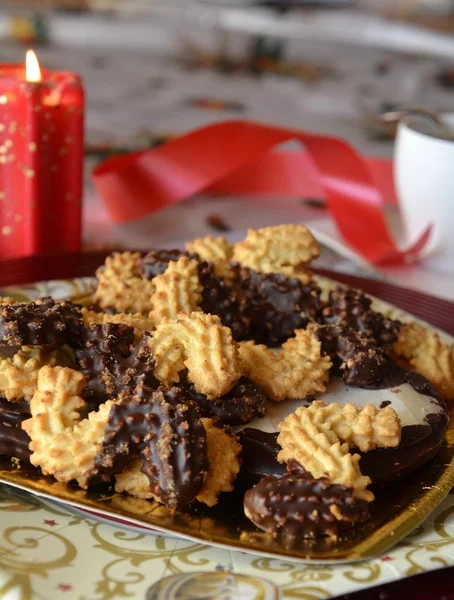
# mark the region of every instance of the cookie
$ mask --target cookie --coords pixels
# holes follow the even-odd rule
[[[261,387],[246,377],[241,377],[231,390],[219,398],[209,401],[205,395],[197,393],[192,386],[187,386],[187,393],[197,404],[203,417],[215,418],[225,425],[238,425],[245,424],[257,417],[261,417],[265,415],[267,398]]]
[[[385,346],[391,344],[397,339],[401,322],[387,318],[382,314],[371,309],[372,301],[363,291],[344,286],[339,286],[329,294],[328,306],[322,311],[322,321],[327,324],[336,324],[342,326],[346,326],[362,333],[365,337],[375,339],[380,346]]]
[[[34,466],[39,466],[45,475],[52,475],[59,481],[67,483],[75,479],[81,487],[86,488],[93,472],[95,458],[99,451],[104,437],[104,432],[112,403],[110,400],[99,407],[98,411],[90,412],[85,420],[80,417],[88,406],[81,396],[86,383],[85,378],[82,373],[63,367],[51,367],[45,366],[39,371],[37,389],[30,403],[31,418],[22,422],[22,428],[30,438],[29,448],[31,452],[30,461]]]
[[[229,278],[231,272],[229,262],[232,258],[233,254],[233,247],[224,236],[215,237],[210,234],[202,238],[197,238],[190,242],[185,244],[186,249],[192,254],[196,254],[203,261],[213,263],[216,275]]]
[[[110,307],[121,313],[139,313],[146,317],[151,309],[150,299],[154,290],[152,282],[142,276],[142,257],[140,253],[125,252],[121,253],[115,252],[105,260],[105,265],[97,270],[98,285],[94,295],[94,301],[103,309]]]
[[[198,309],[202,300],[202,294],[203,288],[199,279],[199,271],[198,267],[199,263],[195,260],[185,257],[181,257],[177,262],[170,262],[165,272],[157,276],[153,279],[154,291],[150,299],[152,308],[149,314],[149,318],[156,327],[165,318],[172,318],[177,316],[181,312],[189,314]]]
[[[43,298],[34,302],[6,304],[0,304],[0,349],[17,348],[24,346],[41,346],[46,345],[61,346],[65,344],[74,344],[79,340],[83,325],[81,313],[77,307],[70,302],[56,302],[50,298]]]
[[[296,225],[278,225],[257,230],[249,229],[247,236],[244,240],[235,244],[233,250],[233,260],[239,262],[244,266],[262,273],[280,273],[282,268],[295,267],[307,264],[319,255],[320,251],[319,245],[308,229],[303,225]]]
[[[134,332],[134,341],[138,343],[145,332],[150,331],[154,328],[153,322],[139,313],[118,313],[112,314],[101,311],[97,312],[82,306],[81,310],[84,326],[87,327],[93,323],[101,324],[108,323],[123,324],[133,328]]]
[[[300,418],[302,413],[297,410],[286,417],[279,425],[280,433],[277,440],[282,449],[278,455],[278,461],[283,462],[296,461],[316,478],[327,477],[331,483],[345,486],[352,489],[355,496],[361,500],[369,502],[374,499],[373,493],[366,489],[371,482],[370,478],[362,475],[359,466],[360,454],[350,454],[348,443],[341,443],[335,432],[331,429],[320,426],[312,417],[311,413],[304,413],[305,418]]]
[[[376,448],[397,447],[401,439],[401,424],[397,413],[389,406],[378,410],[374,405],[370,404],[360,409],[353,404],[348,403],[342,406],[336,403],[326,404],[322,401],[315,401],[308,407],[299,407],[294,414],[299,420],[302,428],[305,421],[310,421],[325,431],[333,431],[341,442],[347,442],[351,448],[356,448],[363,452],[367,452]]]
[[[144,386],[139,386],[134,395],[124,392],[120,394],[118,402],[112,406],[105,429],[104,439],[101,449],[96,458],[96,467],[101,474],[110,476],[125,471],[133,460],[142,459],[141,470],[148,480],[148,496],[153,498],[173,509],[180,508],[190,503],[203,489],[208,473],[207,436],[196,405],[178,388],[151,390]],[[128,486],[129,492],[133,492],[133,484],[126,475],[121,477],[119,485]],[[143,478],[133,474],[136,483],[144,489]]]
[[[240,467],[239,456],[241,447],[233,436],[213,425],[212,419],[201,419],[207,435],[207,453],[209,466],[204,486],[196,497],[198,501],[212,507],[217,504],[219,494],[233,490],[233,484]],[[115,490],[119,492],[126,492],[133,496],[144,499],[153,499],[159,502],[161,498],[155,494],[148,478],[142,471],[142,463],[139,459],[128,465],[126,469],[115,476],[116,481]]]
[[[331,483],[327,478],[323,477],[317,479],[308,473],[288,473],[280,477],[266,476],[244,495],[244,513],[258,527],[274,536],[285,535],[294,538],[313,538],[326,535],[337,536],[346,526],[367,520],[369,516],[368,503],[355,497],[351,488]]]
[[[208,399],[218,398],[228,392],[240,377],[237,346],[232,337],[231,331],[222,325],[218,317],[198,312],[194,312],[189,315],[182,313],[175,319],[163,319],[152,335],[150,342],[156,365],[155,370],[156,377],[165,385],[171,385],[180,382],[181,372],[187,370],[187,380],[194,385],[196,391],[206,395]]]
[[[392,353],[396,356],[405,358],[413,369],[433,383],[442,395],[449,400],[454,399],[454,346],[442,342],[438,334],[430,332],[420,325],[412,323],[402,325],[398,338],[392,347]]]
[[[55,350],[48,346],[23,346],[13,354],[12,358],[0,358],[0,395],[10,402],[16,402],[22,400],[30,400],[37,389],[38,372],[44,365],[55,366],[69,366],[73,359],[71,350],[69,348]]]
[[[257,345],[252,342],[240,342],[239,347],[239,354],[242,373],[260,385],[271,400],[278,402],[288,399],[303,399],[313,394],[325,391],[331,365],[331,359],[327,356],[322,356],[320,343],[309,331],[298,330],[295,336],[283,344],[280,351],[275,352],[262,345]]]

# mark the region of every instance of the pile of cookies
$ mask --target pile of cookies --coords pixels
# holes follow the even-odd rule
[[[334,534],[368,518],[374,478],[361,470],[364,456],[401,449],[408,429],[392,406],[327,403],[317,399],[332,381],[341,380],[348,386],[370,390],[393,389],[403,385],[436,404],[437,409],[421,418],[431,440],[424,461],[439,450],[449,420],[444,400],[454,399],[454,350],[417,324],[402,324],[372,309],[370,299],[358,290],[338,286],[326,295],[309,269],[310,262],[319,255],[319,245],[306,227],[297,224],[250,230],[244,240],[232,245],[223,237],[206,236],[187,244],[186,250],[153,250],[146,254],[125,252],[112,254],[97,272],[98,285],[90,307],[44,298],[35,302],[17,303],[7,297],[0,300],[0,452],[17,461],[27,461],[63,483],[75,481],[83,488],[114,481],[116,491],[159,502],[175,512],[198,502],[211,507],[218,503],[219,496],[245,481],[244,512],[253,523],[270,534],[303,537]],[[298,407],[282,420],[270,443],[250,445],[254,429],[237,432],[250,422],[260,423],[271,403],[296,402]],[[273,469],[268,473],[257,467],[261,459],[261,448],[272,455]]]

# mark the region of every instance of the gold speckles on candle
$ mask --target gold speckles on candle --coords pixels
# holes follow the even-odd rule
[[[11,234],[12,232],[12,228],[9,226],[4,226],[1,231],[2,235],[7,236]]]
[[[35,152],[37,148],[37,146],[35,142],[30,142],[28,146],[29,151],[31,152]]]
[[[64,156],[67,155],[68,151],[69,150],[65,147],[61,147],[58,152],[58,153],[60,156]]]
[[[6,195],[4,191],[0,191],[0,200],[4,200]]]
[[[42,137],[42,141],[48,141],[49,139],[49,135],[47,134],[43,134]]]
[[[50,120],[52,118],[52,114],[50,112],[46,112],[44,116],[44,117],[46,120]]]
[[[21,214],[16,214],[14,218],[15,222],[20,223],[18,222],[22,222],[23,218]]]
[[[55,212],[51,213],[49,213],[48,218],[49,221],[55,221],[57,216]]]
[[[0,132],[6,131],[5,130],[5,126],[4,124],[0,124]]]
[[[6,105],[8,102],[8,97],[5,95],[1,95],[0,98],[0,105]]]
[[[8,139],[6,140],[5,140],[4,144],[5,148],[10,148],[14,145],[13,144],[12,140]]]
[[[26,166],[27,165],[20,164],[19,167],[22,172],[26,178],[31,179],[35,177],[35,171],[32,169]]]
[[[68,201],[72,201],[74,198],[74,194],[70,192],[67,192],[65,195],[65,200]]]
[[[71,136],[65,136],[64,140],[66,144],[70,145],[73,141],[73,137]]]
[[[17,128],[17,123],[16,121],[12,121],[9,125],[8,132],[12,134],[14,134],[16,132]]]
[[[51,165],[51,169],[50,167],[51,172],[56,172],[60,169],[59,168],[57,164],[55,164]]]
[[[42,106],[41,105],[37,105],[34,107],[34,111],[36,112],[40,112],[42,110]]]

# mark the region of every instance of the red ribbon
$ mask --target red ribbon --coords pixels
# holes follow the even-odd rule
[[[388,228],[383,210],[385,199],[372,174],[366,161],[347,143],[337,138],[244,121],[230,121],[207,126],[175,139],[155,149],[111,158],[94,168],[93,177],[96,188],[116,222],[130,221],[179,202],[188,197],[205,192],[229,194],[267,194],[302,197],[306,178],[303,174],[311,169],[340,231],[347,243],[372,263],[400,262],[416,258],[428,239],[430,232],[429,227],[415,244],[403,251],[397,248]],[[274,151],[279,144],[295,140],[304,145],[306,152],[282,153]]]

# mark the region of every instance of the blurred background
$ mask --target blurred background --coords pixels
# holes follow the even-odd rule
[[[23,62],[26,48],[34,48],[42,65],[51,69],[72,70],[83,75],[87,98],[86,125],[86,158],[85,228],[87,244],[93,246],[114,243],[131,244],[129,233],[113,233],[102,205],[93,192],[88,175],[94,164],[114,153],[153,146],[202,124],[227,119],[253,119],[345,137],[365,154],[391,158],[395,127],[380,124],[379,114],[400,105],[416,104],[440,111],[451,111],[454,105],[454,0],[36,0],[0,1],[0,62]],[[134,245],[150,246],[150,230],[170,236],[157,216],[134,235]],[[187,238],[217,228],[229,228],[229,223],[200,227],[188,225]],[[258,226],[270,221],[265,210],[259,217],[252,213],[251,222]],[[231,217],[220,202],[214,211],[221,221]],[[309,217],[319,214],[316,203],[307,207]]]

